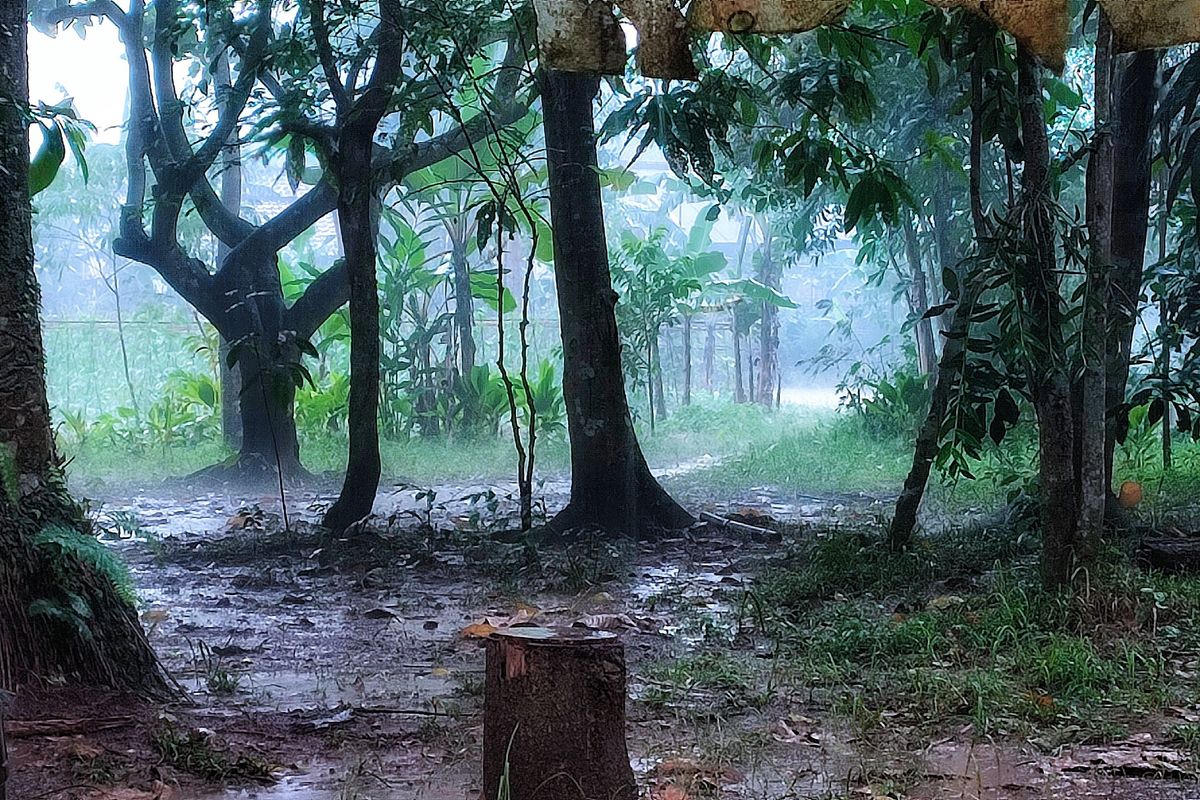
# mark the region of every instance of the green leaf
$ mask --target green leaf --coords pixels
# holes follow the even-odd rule
[[[62,129],[58,122],[48,125],[39,122],[43,138],[42,143],[31,162],[29,172],[30,196],[36,195],[52,184],[65,158],[66,150]]]

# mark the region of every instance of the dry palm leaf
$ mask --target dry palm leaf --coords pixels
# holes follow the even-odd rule
[[[1067,0],[925,0],[932,6],[947,9],[963,8],[991,21],[1000,28],[1010,33],[1046,66],[1059,73],[1064,68],[1068,31],[1069,13]]]
[[[1100,4],[1108,17],[1114,33],[1119,51],[1124,52],[1174,46],[1200,41],[1200,0],[1101,0]]]
[[[611,0],[533,0],[537,18],[537,33],[540,63],[545,67],[562,71],[620,75],[625,72],[626,50],[624,33],[614,14]]]
[[[705,31],[768,34],[803,32],[836,21],[848,8],[850,0],[694,0],[689,10],[688,22],[693,28]]]

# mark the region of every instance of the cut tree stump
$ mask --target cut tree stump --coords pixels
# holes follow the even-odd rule
[[[484,800],[637,800],[638,793],[626,746],[626,670],[623,645],[613,633],[567,628],[515,628],[495,632],[487,641],[484,713]],[[502,795],[501,783],[508,784]]]

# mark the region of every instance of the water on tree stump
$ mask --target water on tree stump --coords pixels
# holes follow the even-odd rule
[[[638,796],[625,739],[626,670],[623,645],[614,634],[571,628],[512,628],[493,634],[487,642],[484,717],[484,800],[497,800],[503,796],[515,800],[636,800]],[[507,769],[507,794],[500,793]]]

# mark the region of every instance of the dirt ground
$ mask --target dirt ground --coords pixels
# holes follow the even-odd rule
[[[19,697],[10,722],[10,800],[110,800],[275,798],[293,800],[476,800],[479,794],[483,653],[480,640],[463,634],[470,624],[574,624],[619,631],[630,667],[629,746],[647,797],[665,800],[712,798],[1200,798],[1200,786],[1149,733],[1112,746],[1046,751],[1025,742],[975,741],[968,729],[930,733],[888,726],[869,737],[858,736],[811,691],[775,668],[774,642],[757,622],[750,586],[755,574],[782,551],[782,537],[700,527],[677,539],[618,547],[595,539],[567,547],[530,545],[503,534],[511,486],[438,487],[435,493],[398,486],[383,494],[376,509],[381,523],[350,541],[324,543],[310,524],[330,498],[321,492],[294,492],[287,497],[293,532],[281,532],[279,498],[221,491],[196,497],[164,487],[106,502],[100,510],[112,546],[129,562],[148,636],[191,701],[158,707],[99,692],[84,696],[49,689]],[[691,489],[690,506],[753,521],[788,520],[787,536],[802,536],[809,526],[871,521],[881,509],[874,498],[783,498],[759,489],[717,505]],[[748,667],[745,686],[690,685],[671,665],[711,653],[733,655]],[[565,500],[565,486],[546,484],[541,498],[550,512]]]

